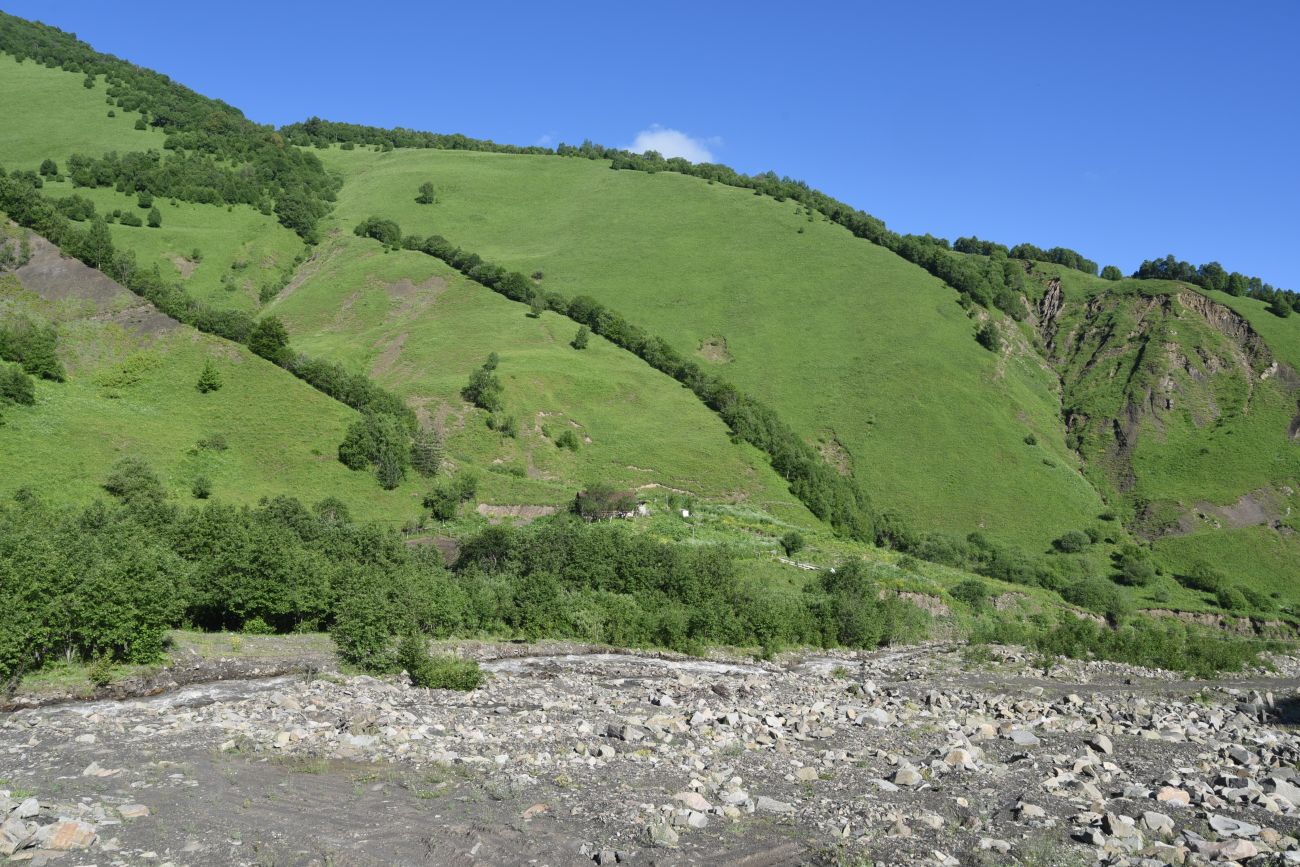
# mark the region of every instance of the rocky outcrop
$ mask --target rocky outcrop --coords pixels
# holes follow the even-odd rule
[[[1065,298],[1058,281],[1050,281],[1031,318],[1062,385],[1062,413],[1069,443],[1080,455],[1089,476],[1106,496],[1122,496],[1138,485],[1132,461],[1144,437],[1162,438],[1187,425],[1207,432],[1227,416],[1235,424],[1245,424],[1262,388],[1300,395],[1300,375],[1273,356],[1265,342],[1244,317],[1224,305],[1192,290],[1151,295],[1108,290],[1075,302]],[[1300,439],[1300,417],[1297,413],[1285,434]]]

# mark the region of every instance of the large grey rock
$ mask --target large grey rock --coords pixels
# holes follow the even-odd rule
[[[759,796],[756,802],[756,809],[761,812],[781,814],[793,813],[795,810],[794,806],[786,802],[781,801],[765,796]]]

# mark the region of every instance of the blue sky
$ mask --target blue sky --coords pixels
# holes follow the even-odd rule
[[[896,230],[1074,247],[1091,258],[1132,271],[1142,259],[1170,252],[1197,263],[1211,259],[1284,287],[1300,290],[1300,105],[1300,3],[1111,2],[608,4],[280,3],[227,0],[218,4],[135,1],[5,0],[5,11],[61,26],[97,46],[234,104],[256,121],[279,124],[310,117],[466,134],[519,144],[595,141],[618,147],[650,142],[753,172],[769,169],[801,179],[883,219]]]

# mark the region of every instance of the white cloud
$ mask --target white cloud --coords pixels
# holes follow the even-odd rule
[[[666,128],[654,123],[650,128],[638,133],[633,144],[628,147],[631,152],[642,153],[649,150],[657,151],[666,158],[681,157],[693,162],[712,162],[714,158],[709,146],[721,145],[721,140],[716,138],[698,139],[678,130]]]

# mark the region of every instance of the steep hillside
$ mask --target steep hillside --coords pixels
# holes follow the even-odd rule
[[[311,249],[273,216],[247,204],[219,205],[156,197],[161,226],[128,225],[114,213],[147,215],[141,197],[109,187],[91,186],[65,170],[73,153],[97,157],[106,149],[161,148],[162,135],[132,129],[136,112],[122,125],[105,116],[102,76],[85,88],[82,75],[1,55],[0,76],[13,100],[6,106],[13,122],[0,129],[0,143],[8,169],[36,170],[46,157],[56,160],[61,174],[44,178],[42,193],[53,200],[82,199],[93,205],[95,215],[108,217],[112,242],[181,287],[192,298],[216,308],[256,314],[270,310],[288,321],[295,347],[343,364],[397,390],[445,435],[453,465],[481,468],[480,498],[491,505],[566,505],[578,488],[597,480],[650,490],[658,488],[729,502],[744,502],[800,526],[816,522],[754,448],[732,442],[718,419],[675,383],[597,337],[581,352],[569,347],[575,328],[553,316],[525,319],[524,311],[429,259],[409,252],[386,256],[340,229],[298,270]],[[485,412],[472,410],[459,394],[473,370],[493,351],[501,355],[507,415],[513,416],[520,435],[511,438],[487,429]],[[581,437],[576,450],[558,448],[555,440],[567,427]],[[413,517],[413,508],[383,514],[393,522]],[[56,99],[61,109],[47,117],[44,99]],[[48,141],[67,141],[71,146],[49,150]],[[321,451],[333,455],[337,439]]]
[[[6,122],[0,129],[0,161],[8,168],[37,169],[44,159],[53,159],[62,166],[73,153],[99,154],[110,151],[134,151],[162,148],[165,136],[156,128],[134,129],[140,114],[117,110],[108,98],[102,77],[93,78],[87,88],[86,76],[45,66],[32,60],[20,62],[8,54],[0,53],[0,105],[5,106]]]
[[[911,263],[793,205],[674,173],[611,172],[607,161],[424,150],[331,150],[320,154],[344,179],[336,212],[344,225],[374,214],[397,220],[406,232],[443,234],[453,242],[512,269],[543,272],[542,287],[571,296],[589,294],[772,405],[832,460],[852,467],[880,507],[901,512],[922,526],[963,534],[978,529],[1038,550],[1062,532],[1088,525],[1105,506],[1077,470],[1061,432],[1055,378],[1038,359],[1022,354],[992,355],[972,339],[976,326],[947,287]],[[437,203],[423,206],[413,200],[424,180],[437,187]]]
[[[0,168],[37,172],[45,160],[53,160],[59,174],[44,177],[43,193],[54,200],[77,196],[92,202],[98,215],[108,217],[116,211],[147,219],[149,206],[141,207],[141,197],[109,187],[96,187],[74,182],[69,172],[69,157],[79,155],[97,158],[107,153],[162,152],[167,139],[157,127],[135,128],[143,114],[116,108],[101,76],[92,77],[45,66],[30,59],[21,63],[0,52],[0,103],[5,107],[6,123],[0,126]],[[272,216],[248,205],[224,206],[159,197],[151,203],[161,214],[161,227],[129,226],[116,219],[109,221],[114,241],[136,252],[139,263],[147,268],[157,265],[166,278],[179,280],[192,296],[225,307],[254,312],[259,307],[263,286],[271,296],[287,281],[304,244]]]
[[[1257,576],[1271,588],[1300,561],[1300,543],[1295,532],[1300,515],[1300,378],[1295,369],[1296,324],[1264,312],[1262,303],[1162,281],[1103,281],[1057,269],[1040,269],[1044,290],[1031,320],[1064,384],[1064,412],[1070,440],[1084,458],[1088,478],[1105,493],[1139,535],[1152,540],[1174,570],[1185,574],[1200,561],[1235,574]]]
[[[570,346],[577,326],[553,313],[531,318],[526,309],[472,282],[433,258],[409,251],[388,252],[347,232],[331,236],[267,310],[287,322],[295,344],[319,356],[338,359],[402,394],[445,434],[449,453],[460,462],[485,467],[484,498],[492,503],[562,504],[571,499],[576,486],[599,479],[630,487],[666,488],[716,500],[744,502],[800,524],[814,520],[754,448],[730,442],[724,424],[689,393],[630,354],[593,335],[583,351]],[[501,357],[497,373],[504,385],[502,416],[514,417],[517,437],[488,430],[488,414],[467,404],[460,394],[472,371],[493,351]],[[557,447],[556,440],[566,429],[577,432],[581,444],[574,450]]]
[[[46,496],[80,503],[102,494],[100,486],[114,462],[123,457],[147,458],[179,501],[191,500],[194,480],[205,476],[211,483],[211,494],[226,501],[253,503],[263,496],[290,495],[309,503],[334,495],[347,501],[361,519],[407,519],[418,511],[418,493],[413,487],[385,493],[369,477],[346,470],[334,457],[338,442],[356,414],[243,348],[179,324],[99,273],[64,255],[38,237],[29,235],[32,259],[16,271],[0,273],[0,322],[13,323],[18,316],[57,326],[60,356],[68,374],[66,383],[38,381],[35,406],[7,408],[0,431],[0,497],[8,498],[21,487],[29,486]],[[223,383],[219,390],[203,395],[194,388],[205,362],[213,363]]]
[[[484,515],[532,515],[570,502],[575,490],[593,482],[701,498],[712,525],[659,515],[646,532],[695,543],[697,528],[769,558],[786,528],[806,529],[823,556],[864,554],[864,546],[828,538],[830,526],[867,541],[872,522],[857,490],[922,534],[881,519],[892,545],[914,556],[1082,599],[1085,585],[1148,607],[1278,609],[1267,596],[1226,601],[1213,590],[1233,584],[1297,599],[1290,577],[1300,559],[1300,323],[1264,312],[1262,303],[1156,279],[1105,281],[1065,266],[1096,269],[1073,250],[1005,247],[904,236],[797,183],[760,175],[747,190],[722,166],[707,180],[684,165],[585,148],[586,159],[398,130],[390,135],[433,147],[406,148],[356,127],[340,138],[319,121],[278,130],[253,124],[231,107],[37,26],[0,14],[0,46],[27,61],[0,54],[5,207],[175,316],[230,342],[180,326],[110,281],[90,276],[65,285],[40,276],[61,260],[48,248],[5,283],[4,311],[58,324],[70,382],[40,385],[37,406],[9,410],[0,445],[13,487],[37,482],[64,500],[86,500],[117,455],[147,453],[180,496],[203,474],[226,500],[288,491],[308,501],[337,491],[363,516],[405,523],[432,482],[412,477],[391,493],[337,463],[338,443],[357,410],[438,429],[446,443],[444,474],[477,468]],[[491,354],[504,392],[497,412],[474,408],[461,390]],[[215,363],[227,387],[202,396],[192,387],[206,359]],[[193,447],[210,432],[227,433],[227,452]],[[398,222],[387,234],[352,229],[372,217]],[[579,349],[575,316],[597,332]],[[833,520],[844,502],[861,522]],[[211,431],[213,411],[238,417]],[[405,455],[410,428],[393,435]]]

